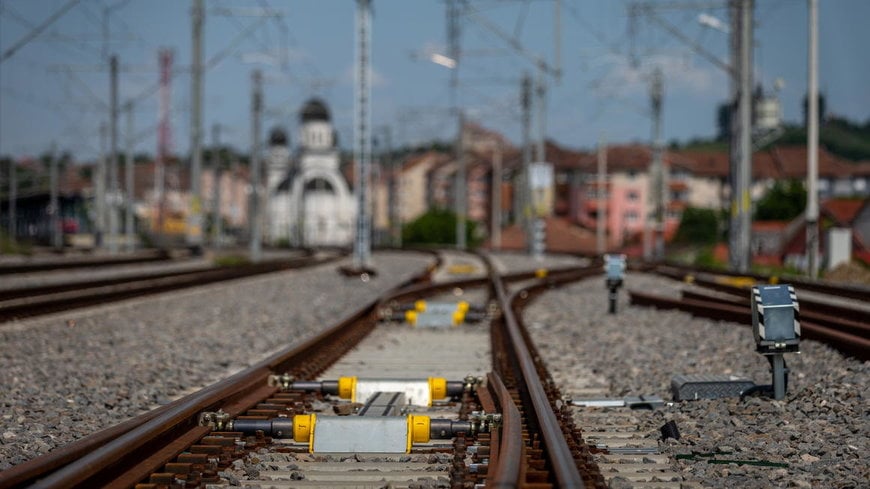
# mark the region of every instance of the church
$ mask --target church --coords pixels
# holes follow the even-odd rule
[[[308,101],[300,112],[300,132],[299,145],[295,157],[291,157],[288,138],[280,129],[273,130],[270,136],[267,169],[268,200],[267,213],[269,222],[267,238],[272,245],[288,244],[295,247],[348,247],[352,245],[356,212],[356,203],[345,178],[340,171],[340,155],[335,131],[331,122],[328,107],[320,100],[315,98]]]

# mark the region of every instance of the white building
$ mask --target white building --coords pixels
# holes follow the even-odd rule
[[[339,168],[339,153],[334,131],[327,107],[318,99],[312,99],[305,104],[300,114],[301,133],[295,162],[291,162],[286,137],[281,137],[280,131],[273,131],[267,166],[269,233],[269,239],[274,244],[285,242],[297,247],[346,247],[352,245],[355,217],[355,201]]]

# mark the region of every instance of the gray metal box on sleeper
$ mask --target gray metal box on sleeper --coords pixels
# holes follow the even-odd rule
[[[727,375],[677,375],[672,378],[671,387],[674,401],[705,399],[715,399],[725,397],[737,397],[745,390],[752,387],[756,384],[748,379]]]

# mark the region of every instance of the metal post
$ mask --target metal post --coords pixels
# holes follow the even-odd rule
[[[262,74],[259,70],[255,70],[252,75],[253,94],[252,99],[252,143],[250,172],[251,176],[251,191],[249,203],[249,227],[250,231],[249,242],[249,259],[253,262],[259,262],[261,257],[260,200],[260,131],[262,108]]]
[[[753,17],[754,2],[750,0],[743,0],[741,20],[741,41],[740,52],[741,58],[740,81],[740,154],[741,158],[739,175],[740,183],[740,218],[739,245],[740,253],[739,272],[748,272],[751,261],[750,251],[751,215],[751,199],[750,195],[752,156],[752,115],[751,111],[752,83]]]
[[[99,248],[103,246],[103,237],[105,231],[106,215],[106,174],[107,144],[107,136],[108,128],[105,123],[101,123],[100,128],[100,147],[101,151],[95,178],[95,200],[95,245]]]
[[[126,251],[131,252],[135,251],[134,226],[134,205],[135,201],[134,164],[133,158],[135,136],[133,132],[133,105],[131,101],[126,104],[126,140],[125,173],[126,212],[125,217],[125,221]]]
[[[819,211],[818,196],[818,152],[819,130],[818,95],[818,0],[808,0],[809,17],[808,22],[809,37],[808,56],[808,91],[807,96],[808,114],[808,133],[807,137],[808,143],[807,203],[806,208],[806,246],[808,258],[808,268],[809,276],[814,279],[818,278],[819,268],[819,247],[818,224]]]
[[[785,398],[785,367],[783,354],[773,354],[772,359],[774,398],[777,400],[781,400]]]
[[[518,221],[526,231],[527,243],[527,249],[531,254],[532,248],[532,242],[530,204],[530,188],[529,169],[531,161],[531,82],[530,75],[524,74],[522,81],[521,97],[522,111],[522,165],[519,184],[519,212]]]
[[[657,67],[653,73],[651,92],[651,96],[653,123],[653,145],[652,198],[655,224],[654,229],[654,235],[653,258],[657,261],[664,260],[664,221],[666,205],[666,183],[663,159],[662,122],[662,109],[663,87],[661,70]]]
[[[389,196],[388,200],[392,240],[391,241],[394,247],[401,248],[402,244],[402,228],[399,204],[400,171],[401,167],[398,159],[394,158],[392,146],[392,132],[390,126],[385,126],[385,142],[387,158],[386,166],[390,169],[390,183]]]
[[[170,141],[169,111],[170,105],[170,91],[172,52],[163,48],[158,54],[160,70],[160,84],[159,99],[157,155],[155,166],[155,175],[154,190],[156,209],[156,232],[162,239],[164,227],[165,205],[165,167]]]
[[[221,246],[222,224],[221,209],[221,183],[223,170],[223,166],[220,155],[220,124],[215,123],[212,127],[212,144],[211,163],[213,175],[213,196],[211,204],[212,226],[212,234],[211,243],[214,248],[219,249]]]
[[[492,168],[492,203],[491,226],[491,246],[493,250],[500,250],[501,246],[501,223],[502,219],[501,212],[501,201],[502,197],[501,193],[502,177],[502,152],[500,144],[496,144],[494,150]]]
[[[200,180],[202,157],[202,96],[203,76],[202,53],[204,11],[203,0],[194,0],[192,11],[192,59],[191,114],[190,129],[191,141],[190,194],[190,207],[187,221],[187,245],[198,249],[202,244],[202,225],[201,184]]]
[[[732,90],[735,102],[732,106],[731,116],[731,182],[732,186],[731,205],[731,216],[729,234],[729,263],[732,270],[744,273],[748,271],[751,260],[750,252],[751,200],[750,195],[751,173],[751,105],[752,75],[751,71],[752,37],[752,14],[753,4],[752,0],[738,0],[731,4],[730,13],[732,21]]]
[[[17,164],[15,160],[11,158],[9,168],[9,200],[8,204],[9,210],[9,237],[13,242],[17,240]]]
[[[369,267],[371,254],[368,188],[371,162],[371,136],[370,132],[371,116],[368,108],[371,95],[370,76],[371,76],[370,57],[371,53],[370,42],[371,35],[370,30],[371,0],[357,0],[356,22],[357,32],[356,57],[355,124],[354,132],[355,188],[357,192],[357,221],[354,248],[354,266],[357,270]]]
[[[63,246],[60,222],[59,190],[58,167],[58,158],[56,144],[52,143],[50,159],[50,211],[49,209],[52,245],[56,250],[60,250]]]
[[[546,107],[546,88],[543,68],[538,71],[538,75],[536,81],[535,93],[537,101],[536,107],[537,137],[535,151],[535,159],[538,163],[546,161]]]
[[[599,143],[597,157],[597,167],[598,171],[597,186],[597,204],[596,235],[596,250],[599,255],[603,255],[607,249],[606,231],[607,211],[607,144],[602,136]]]
[[[467,182],[465,153],[463,137],[464,121],[464,114],[462,110],[458,110],[458,132],[456,146],[457,169],[455,180],[456,231],[456,247],[460,250],[465,250],[467,246],[466,239],[466,216]]]
[[[108,201],[109,223],[109,252],[115,255],[118,251],[118,240],[119,222],[118,207],[119,193],[117,141],[118,133],[118,60],[117,55],[111,55],[110,60],[110,128],[109,136],[110,142],[109,184]]]

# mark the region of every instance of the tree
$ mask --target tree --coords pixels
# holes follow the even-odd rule
[[[432,209],[413,221],[404,226],[402,234],[404,244],[444,244],[451,245],[456,243],[456,215],[451,211],[444,209]],[[466,221],[466,242],[472,247],[477,246],[480,240],[475,235],[476,224],[472,221]]]
[[[675,242],[697,244],[712,244],[717,242],[719,233],[719,223],[715,210],[711,209],[695,208],[690,207],[684,210],[675,238]]]
[[[769,191],[758,201],[755,212],[754,218],[758,220],[790,220],[800,215],[804,210],[806,206],[806,191],[802,182],[797,180],[784,181],[777,181]]]

